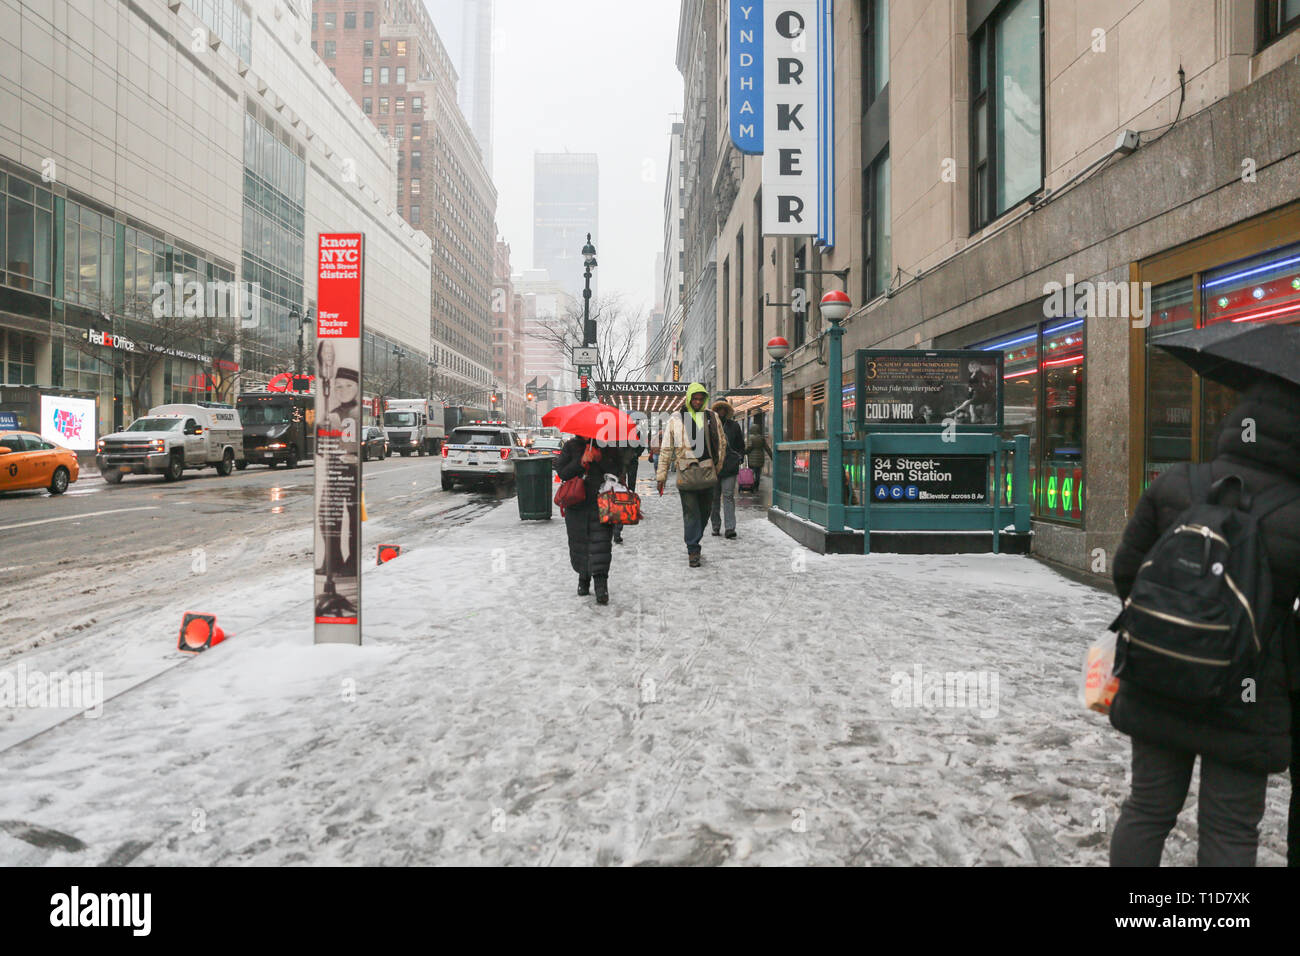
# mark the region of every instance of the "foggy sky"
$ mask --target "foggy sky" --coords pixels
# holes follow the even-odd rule
[[[672,115],[682,110],[682,79],[675,66],[678,0],[496,0],[493,178],[498,190],[497,224],[502,237],[511,245],[515,272],[532,267],[532,181],[534,152],[596,152],[600,163],[600,235],[592,237],[598,251],[600,292],[625,291],[633,304],[654,305],[654,260],[663,243],[663,197]]]

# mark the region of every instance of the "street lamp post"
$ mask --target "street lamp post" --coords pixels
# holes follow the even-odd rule
[[[842,338],[844,334],[843,322],[852,308],[850,297],[842,291],[835,290],[825,294],[820,302],[821,316],[830,322],[829,337],[829,378],[827,392],[827,531],[839,532],[844,530],[845,512],[843,489],[843,385]]]
[[[297,325],[297,356],[295,368],[295,375],[301,375],[303,371],[305,339],[306,329],[310,321],[309,317],[301,314],[297,308],[293,308],[289,314],[289,320]]]
[[[399,346],[393,346],[392,353],[397,359],[397,364],[396,397],[400,399],[402,390],[401,384],[402,372],[402,360],[404,356],[404,350]]]
[[[770,339],[766,346],[769,353],[773,390],[773,407],[772,411],[771,444],[773,455],[773,506],[779,506],[781,492],[789,489],[782,481],[783,473],[782,459],[779,454],[779,445],[784,439],[783,404],[783,380],[784,360],[790,351],[790,344],[784,337],[778,335]]]
[[[585,286],[583,294],[584,302],[583,347],[591,347],[597,344],[596,330],[590,316],[591,282],[593,269],[597,267],[596,250],[591,240],[591,234],[588,232],[586,243],[582,250],[585,268],[584,274]],[[590,366],[580,366],[579,371],[581,378],[580,401],[585,402],[589,400],[589,381],[592,370]]]

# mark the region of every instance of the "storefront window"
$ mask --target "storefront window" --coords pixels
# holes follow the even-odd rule
[[[113,220],[69,201],[65,208],[64,243],[64,298],[99,310],[108,310],[112,300],[113,257],[115,224]]]
[[[1029,463],[1033,515],[1073,523],[1082,522],[1084,479],[1084,319],[1077,318],[1024,329],[973,347],[1003,352],[1004,400],[1004,439],[1026,434],[1030,440]],[[1014,501],[1010,470],[1002,492],[1007,505]]]
[[[4,263],[8,284],[16,288],[47,295],[51,293],[52,244],[51,240],[52,216],[49,209],[11,194],[6,200],[4,233]],[[19,191],[34,198],[38,192],[48,206],[50,195],[10,177],[10,193]]]
[[[181,403],[192,404],[197,402],[214,400],[215,383],[204,367],[191,360],[167,359],[164,373],[165,391],[168,403]]]
[[[1239,399],[1238,392],[1210,380],[1201,380],[1199,409],[1194,397],[1193,374],[1188,368],[1156,347],[1160,338],[1195,326],[1193,307],[1199,295],[1202,327],[1223,323],[1300,323],[1300,244],[1282,248],[1195,276],[1164,284],[1152,290],[1151,324],[1147,331],[1146,422],[1145,480],[1147,484],[1176,461],[1208,460],[1214,456],[1219,428]],[[1193,436],[1194,420],[1200,421],[1199,432]]]
[[[1150,307],[1151,323],[1147,332],[1146,361],[1146,383],[1147,395],[1145,476],[1148,482],[1175,463],[1191,460],[1192,450],[1193,375],[1189,367],[1156,346],[1162,338],[1194,327],[1193,284],[1190,278],[1160,285],[1152,290]]]
[[[1078,522],[1082,516],[1084,421],[1083,407],[1084,385],[1084,319],[1075,319],[1044,330],[1041,369],[1044,403],[1043,430],[1043,459],[1038,503],[1040,515]]]
[[[1039,449],[1038,444],[1038,333],[1036,328],[1030,327],[1008,335],[990,343],[974,346],[981,349],[1002,351],[1003,355],[1004,397],[1004,426],[1001,437],[1008,440],[1022,434],[1030,438],[1030,479],[1032,489],[1037,487]],[[1006,485],[1003,491],[1004,499],[1008,505],[1014,500],[1009,468]]]
[[[12,385],[35,385],[35,356],[36,340],[33,335],[12,331],[0,330],[0,358],[4,358],[3,369],[3,382]]]

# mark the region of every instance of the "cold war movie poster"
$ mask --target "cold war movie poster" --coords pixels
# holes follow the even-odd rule
[[[1002,427],[1001,353],[982,351],[860,350],[857,359],[859,394],[855,397],[859,419],[864,425],[942,425],[951,422],[964,426]]]

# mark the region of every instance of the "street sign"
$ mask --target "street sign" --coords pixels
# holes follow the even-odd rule
[[[594,347],[576,347],[573,351],[573,357],[575,365],[579,367],[588,366],[593,366],[598,363],[598,349]]]
[[[913,504],[922,503],[987,504],[990,467],[989,455],[880,455],[872,454],[870,492],[874,504],[890,503]]]

